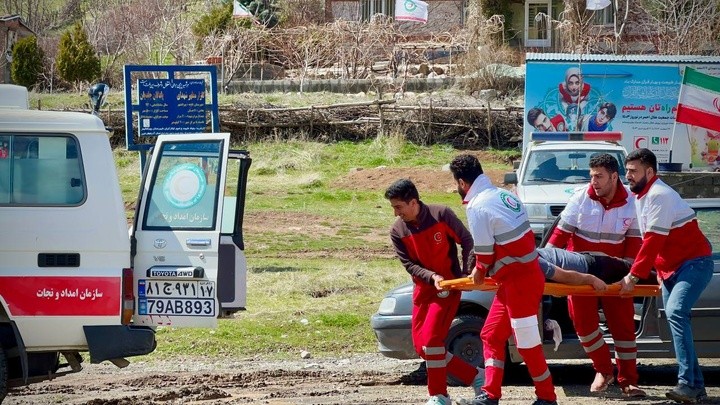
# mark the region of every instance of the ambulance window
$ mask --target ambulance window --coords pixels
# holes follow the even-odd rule
[[[85,198],[84,176],[79,157],[79,149],[75,138],[68,136],[60,136],[0,135],[0,204],[21,205],[63,205],[74,206],[80,204]]]
[[[218,199],[218,190],[220,177],[219,162],[222,146],[220,140],[211,142],[191,142],[165,143],[160,153],[155,176],[151,182],[143,229],[186,229],[209,230],[215,229]]]

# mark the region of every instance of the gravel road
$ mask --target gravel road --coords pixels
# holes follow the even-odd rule
[[[339,359],[311,359],[292,361],[272,361],[252,359],[218,359],[206,360],[194,358],[175,359],[171,361],[135,361],[123,370],[109,364],[86,365],[81,372],[61,377],[54,380],[13,389],[3,404],[76,404],[101,405],[178,404],[243,404],[247,403],[270,404],[424,404],[426,400],[425,374],[420,361],[387,359],[376,353]],[[567,362],[552,364],[551,369],[561,404],[667,404],[663,393],[675,384],[675,368],[672,361],[653,361],[640,363],[641,383],[650,396],[643,400],[627,400],[621,396],[618,386],[613,386],[604,397],[589,397],[588,386],[594,371],[583,361]],[[529,404],[535,399],[525,368],[519,367],[517,371],[506,375],[503,404]],[[710,399],[705,403],[720,403],[720,361],[703,362]],[[466,403],[471,397],[471,389],[464,387],[451,387],[449,392],[458,404]]]

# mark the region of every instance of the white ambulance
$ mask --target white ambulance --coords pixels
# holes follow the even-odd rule
[[[26,88],[0,84],[0,403],[9,387],[31,383],[82,369],[80,352],[88,352],[92,363],[108,360],[121,367],[128,364],[126,357],[148,354],[156,348],[155,326],[214,327],[218,318],[244,309],[246,297],[246,272],[242,228],[247,176],[251,161],[248,152],[229,150],[229,134],[168,135],[159,137],[143,174],[134,219],[129,226],[107,132],[102,120],[91,114],[29,110]]]
[[[531,138],[525,144],[520,163],[516,171],[505,175],[504,183],[513,185],[513,189],[525,206],[527,211],[531,227],[539,244],[556,218],[564,208],[571,194],[579,187],[586,186],[589,182],[589,159],[597,153],[608,153],[618,160],[621,181],[626,182],[624,165],[627,151],[620,143],[623,134],[615,132],[531,132]]]

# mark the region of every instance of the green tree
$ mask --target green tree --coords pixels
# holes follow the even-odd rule
[[[44,51],[38,46],[37,39],[34,35],[19,39],[13,47],[12,56],[12,63],[10,67],[12,80],[17,84],[24,86],[31,89],[39,82],[40,75],[43,70],[43,65]]]
[[[479,0],[483,11],[483,15],[485,18],[489,18],[494,15],[502,15],[505,21],[504,32],[506,40],[512,37],[512,28],[511,23],[513,20],[513,9],[509,1],[503,0]]]
[[[233,5],[232,1],[227,1],[222,4],[217,5],[210,9],[209,13],[201,16],[191,28],[192,32],[196,38],[196,49],[201,51],[204,38],[213,35],[220,35],[232,26],[232,20]]]
[[[77,86],[84,81],[89,82],[99,78],[101,70],[100,60],[89,40],[83,26],[78,23],[72,28],[62,34],[59,45],[57,60],[57,67],[59,75],[63,80],[73,83]]]
[[[278,13],[280,12],[280,8],[277,3],[277,0],[240,0],[238,1],[249,10],[255,17],[258,21],[267,27],[271,28],[277,25],[279,21]]]

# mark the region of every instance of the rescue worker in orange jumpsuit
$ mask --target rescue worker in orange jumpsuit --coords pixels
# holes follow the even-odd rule
[[[474,262],[472,255],[473,241],[469,232],[450,208],[439,205],[426,205],[421,201],[416,186],[409,179],[400,179],[388,187],[385,194],[398,218],[391,229],[391,239],[397,256],[414,281],[412,316],[411,320],[413,345],[418,355],[426,361],[429,399],[426,405],[451,405],[451,400],[447,392],[447,374],[449,373],[467,385],[472,385],[477,394],[484,381],[484,371],[476,368],[446,350],[445,341],[451,324],[459,307],[461,292],[444,290],[438,284],[444,280],[467,276]],[[461,245],[462,266],[459,262],[457,245]]]

